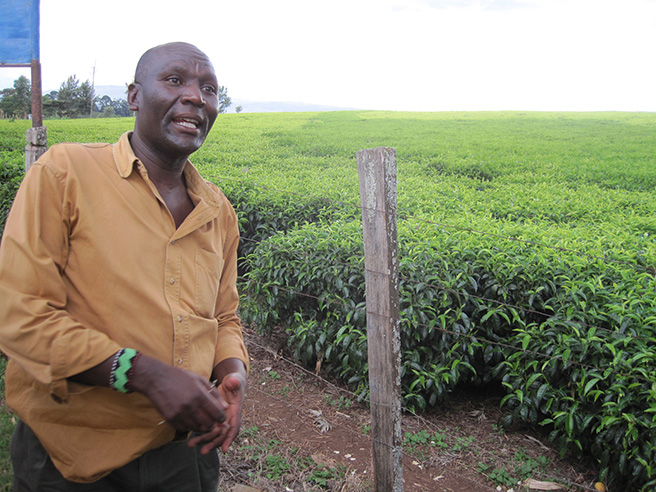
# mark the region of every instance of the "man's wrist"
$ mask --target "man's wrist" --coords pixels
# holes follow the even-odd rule
[[[147,395],[149,391],[154,388],[158,378],[161,378],[162,370],[170,367],[156,359],[145,355],[142,355],[139,360],[139,364],[134,367],[134,371],[131,383],[131,389],[135,392]]]
[[[128,348],[123,348],[115,354],[113,361],[109,377],[109,387],[119,392],[126,393],[130,393],[134,392],[133,382],[137,363],[142,353],[134,349]]]
[[[247,379],[247,371],[244,362],[238,358],[227,358],[216,365],[212,373],[212,377],[220,384],[227,375],[236,373],[242,375],[245,383]]]

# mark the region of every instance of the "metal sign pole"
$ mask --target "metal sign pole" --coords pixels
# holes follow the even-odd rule
[[[31,67],[31,102],[32,128],[27,131],[26,138],[27,142],[25,160],[25,166],[26,170],[47,150],[47,138],[46,129],[43,124],[41,70],[39,51],[40,37],[40,17],[39,0],[0,0],[0,12],[4,13],[0,19],[0,67]]]

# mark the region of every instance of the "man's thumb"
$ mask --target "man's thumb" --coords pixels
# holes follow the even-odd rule
[[[225,388],[230,391],[235,391],[239,390],[242,386],[243,382],[242,378],[235,374],[228,374],[225,378],[223,383]]]

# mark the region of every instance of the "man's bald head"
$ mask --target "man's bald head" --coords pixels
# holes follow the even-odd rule
[[[206,54],[190,43],[182,42],[172,42],[153,47],[144,53],[139,60],[135,72],[134,83],[140,83],[146,78],[146,74],[150,67],[153,61],[157,59],[158,54],[160,54],[164,51],[169,51],[184,50],[187,52],[193,52],[202,57],[207,59],[207,62],[211,64]]]
[[[159,154],[160,161],[182,159],[183,161],[201,146],[215,121],[219,107],[219,86],[213,66],[207,55],[189,43],[175,42],[154,47],[144,53],[138,63],[135,73],[135,81],[128,87],[128,101],[130,109],[136,113],[135,125],[131,140],[134,149],[148,150],[152,154]]]

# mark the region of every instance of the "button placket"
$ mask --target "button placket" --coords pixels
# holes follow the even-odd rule
[[[184,363],[184,359],[181,356],[181,345],[183,345],[183,338],[184,328],[183,324],[185,319],[183,315],[179,314],[175,317],[176,324],[174,332],[174,351],[173,355],[174,359],[176,365],[181,367]]]
[[[185,318],[184,313],[180,311],[181,281],[180,250],[176,245],[178,240],[170,240],[168,249],[165,288],[167,295],[169,305],[172,310],[174,324],[173,329],[173,364],[179,367],[184,367],[184,360]]]

